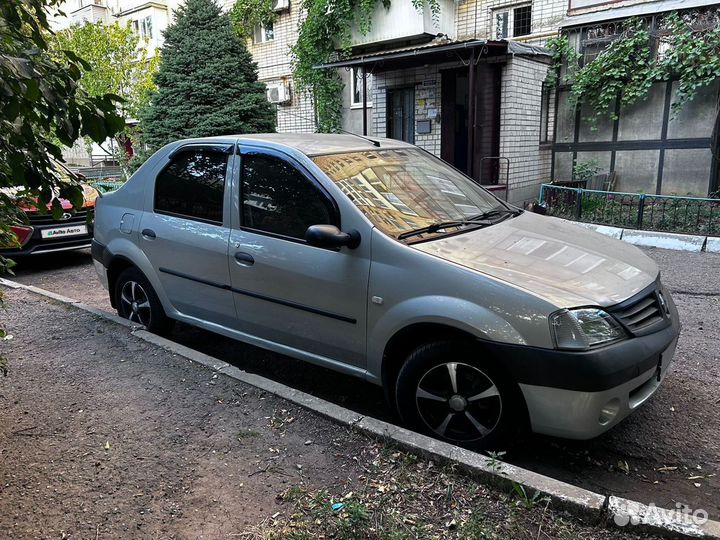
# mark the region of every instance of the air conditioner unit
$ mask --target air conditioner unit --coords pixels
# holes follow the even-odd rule
[[[279,12],[283,11],[291,9],[290,8],[290,0],[272,0],[272,8],[275,12]]]
[[[270,103],[279,104],[289,103],[291,99],[289,84],[282,82],[278,83],[268,84],[266,90],[267,99]]]

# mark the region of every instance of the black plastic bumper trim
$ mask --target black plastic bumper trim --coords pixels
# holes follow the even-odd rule
[[[657,366],[661,355],[679,335],[678,323],[674,324],[654,333],[643,336],[630,338],[601,348],[585,351],[574,352],[518,345],[484,342],[485,347],[493,356],[496,362],[504,366],[515,381],[522,384],[543,386],[576,391],[597,392],[614,388],[635,378]],[[664,364],[670,359],[664,359]]]
[[[231,291],[231,292],[293,308],[344,322],[352,324],[356,324],[357,320],[352,318],[318,309],[313,307],[260,294],[245,290],[235,288],[229,285],[216,282],[197,277],[165,268],[161,267],[158,270],[163,273],[186,279],[217,288]]]

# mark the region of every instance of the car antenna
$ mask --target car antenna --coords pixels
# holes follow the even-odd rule
[[[371,138],[351,132],[341,128],[338,128],[340,132],[360,138],[376,147],[381,147],[380,142]],[[311,123],[315,126],[315,121],[302,115],[282,109],[276,106],[276,110],[283,113]]]

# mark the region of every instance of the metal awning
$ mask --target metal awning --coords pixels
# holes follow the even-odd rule
[[[566,28],[620,19],[624,19],[629,17],[650,15],[675,10],[684,10],[708,6],[717,4],[717,0],[664,0],[657,2],[648,2],[621,7],[615,7],[594,12],[570,16],[563,20],[560,25],[561,28]]]
[[[501,40],[497,41],[473,39],[464,41],[435,40],[426,44],[405,47],[355,55],[345,59],[313,66],[317,69],[368,66],[372,66],[373,71],[383,71],[421,66],[421,65],[442,63],[457,60],[467,60],[474,50],[475,56],[500,57],[509,54],[514,55],[549,56],[549,50],[516,42]]]
[[[375,73],[400,69],[407,69],[426,65],[460,61],[469,68],[469,94],[474,95],[474,69],[478,61],[483,58],[497,58],[497,62],[504,62],[507,57],[515,55],[540,57],[550,57],[550,52],[545,49],[511,41],[501,40],[497,41],[472,39],[463,41],[452,41],[446,38],[437,38],[428,43],[355,55],[342,60],[316,65],[313,69],[330,69],[360,67],[362,77],[362,109],[363,135],[367,135],[367,76],[368,70]],[[472,107],[468,116],[472,116]],[[469,137],[470,145],[473,137]]]

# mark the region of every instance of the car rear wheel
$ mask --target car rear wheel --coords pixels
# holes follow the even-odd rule
[[[497,448],[508,440],[509,436],[517,431],[520,425],[522,405],[518,401],[521,397],[513,384],[488,362],[483,361],[481,349],[468,343],[439,342],[420,346],[408,356],[398,375],[395,392],[398,411],[404,422],[411,428],[434,437],[475,450]]]
[[[173,321],[167,317],[161,304],[153,288],[145,276],[137,268],[128,268],[119,275],[115,288],[115,297],[118,314],[122,317],[144,326],[153,333],[162,334],[168,332],[172,327]]]

